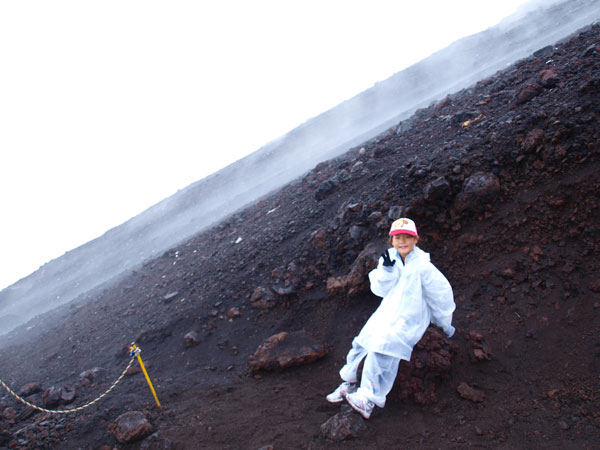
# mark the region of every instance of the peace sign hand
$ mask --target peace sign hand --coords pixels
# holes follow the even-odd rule
[[[391,259],[388,252],[386,251],[381,255],[383,259],[383,266],[386,267],[390,267],[390,268],[394,265],[396,261]]]

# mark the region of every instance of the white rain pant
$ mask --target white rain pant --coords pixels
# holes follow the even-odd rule
[[[358,392],[382,409],[385,405],[387,394],[391,391],[397,374],[400,358],[395,357],[375,352],[370,352],[359,344],[355,338],[352,343],[352,347],[347,356],[347,361],[340,371],[340,375],[343,380],[349,382],[357,382],[357,373],[360,363],[364,359],[361,382]]]

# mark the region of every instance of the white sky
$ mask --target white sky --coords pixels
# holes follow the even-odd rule
[[[257,149],[306,121],[464,36],[479,32],[499,22],[527,0],[343,1],[117,1],[6,1],[0,2],[0,143],[1,154],[0,290],[31,273],[46,262],[97,237],[181,189]]]

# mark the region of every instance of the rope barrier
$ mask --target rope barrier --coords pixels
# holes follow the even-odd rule
[[[137,357],[141,367],[159,408],[161,407],[155,392],[140,356],[141,350],[133,343],[130,348],[130,354],[131,358],[127,366],[116,380],[107,390],[94,400],[84,405],[75,408],[58,410],[52,410],[40,407],[27,401],[16,393],[0,378],[0,385],[5,388],[7,392],[19,401],[32,409],[51,414],[67,414],[81,411],[93,405],[111,392],[123,378],[130,368]]]

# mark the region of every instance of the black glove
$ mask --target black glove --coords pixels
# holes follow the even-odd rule
[[[381,255],[383,259],[383,266],[386,267],[390,267],[390,268],[394,265],[396,261],[391,259],[388,252],[386,251]]]

